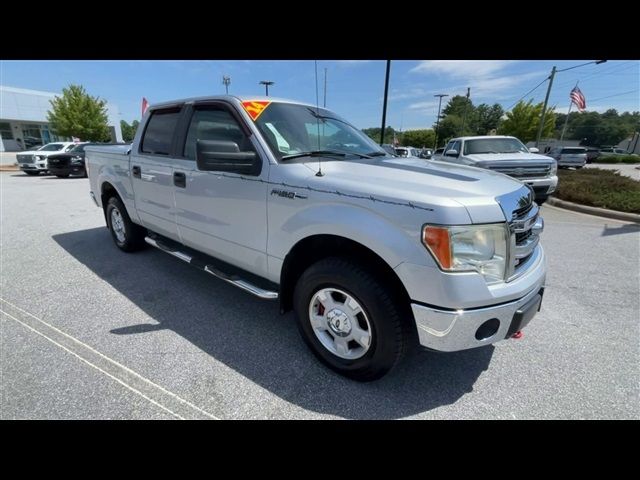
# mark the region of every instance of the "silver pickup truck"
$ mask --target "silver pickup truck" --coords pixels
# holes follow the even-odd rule
[[[533,188],[536,203],[543,204],[555,190],[558,184],[557,169],[557,162],[551,157],[538,154],[538,148],[528,149],[521,141],[514,137],[508,136],[477,136],[473,137],[461,137],[451,139],[445,147],[443,155],[439,159],[443,161],[493,170],[514,177]]]
[[[361,381],[375,380],[393,369],[408,348],[418,344],[433,350],[454,351],[484,346],[516,336],[540,309],[546,272],[543,250],[538,239],[544,225],[530,187],[505,175],[481,169],[421,159],[392,157],[355,127],[331,111],[310,105],[270,97],[243,99],[231,95],[179,100],[150,106],[130,147],[86,147],[86,158],[92,199],[102,209],[114,242],[122,250],[129,253],[149,244],[259,297],[279,301],[282,313],[293,309],[303,339],[322,362],[342,374]]]

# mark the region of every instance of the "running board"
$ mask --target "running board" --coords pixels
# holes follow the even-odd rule
[[[222,271],[214,266],[206,264],[200,265],[200,261],[194,262],[194,257],[186,253],[170,247],[155,239],[150,237],[145,237],[145,242],[154,247],[167,253],[216,277],[231,284],[260,298],[270,300],[277,300],[279,295],[278,292],[267,290],[259,287],[247,281]]]

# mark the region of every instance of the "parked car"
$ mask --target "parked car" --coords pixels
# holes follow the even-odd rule
[[[64,153],[53,154],[48,157],[48,169],[49,173],[58,177],[59,178],[66,178],[73,174],[85,177],[87,176],[85,168],[85,147],[92,144],[85,142],[76,144],[72,149],[71,149]]]
[[[544,203],[550,194],[554,192],[558,182],[556,161],[551,157],[538,154],[538,148],[529,149],[518,139],[511,136],[471,136],[451,139],[444,149],[444,155],[439,159],[452,163],[489,169],[516,178],[531,187],[535,194],[535,199],[538,204]]]
[[[602,156],[623,155],[629,155],[629,153],[623,149],[619,148],[611,147],[613,148],[608,148],[600,149],[600,155]]]
[[[592,162],[597,160],[597,159],[601,154],[599,149],[595,148],[586,147],[586,156],[587,154],[586,162],[587,164],[592,163]]]
[[[440,160],[443,158],[441,158],[444,154],[444,148],[437,148],[433,153],[431,159],[436,160]]]
[[[149,107],[139,126],[132,146],[85,147],[91,197],[101,209],[116,247],[129,253],[149,244],[209,274],[264,299],[279,300],[281,313],[293,309],[301,336],[321,362],[345,376],[362,381],[375,380],[390,371],[415,342],[434,350],[453,351],[481,347],[515,336],[536,314],[541,306],[546,274],[544,252],[538,241],[544,226],[530,188],[513,178],[474,168],[391,156],[353,125],[325,108],[270,97],[247,98],[225,95],[171,101]],[[322,118],[321,134],[313,127]]]
[[[397,156],[395,149],[392,144],[382,144],[381,146],[386,152],[392,156]]]
[[[419,152],[416,148],[412,147],[396,147],[395,150],[396,155],[400,157],[414,157],[418,158],[419,156]]]
[[[42,172],[48,171],[47,158],[51,155],[66,152],[72,149],[76,144],[73,142],[54,142],[45,145],[36,150],[21,152],[16,155],[16,159],[20,169],[29,175],[38,175]]]
[[[557,161],[558,168],[563,168],[574,167],[578,169],[582,168],[587,162],[587,149],[583,147],[556,147],[549,152],[548,155]]]
[[[419,157],[425,159],[431,159],[433,155],[433,149],[425,148],[423,148],[420,152]]]

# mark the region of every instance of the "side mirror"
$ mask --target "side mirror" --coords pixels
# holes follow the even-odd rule
[[[532,153],[539,153],[539,149],[535,147],[531,147],[530,149],[529,147],[529,152]]]
[[[454,149],[450,149],[445,152],[445,156],[449,156],[456,157],[458,156],[458,151]]]
[[[253,151],[240,151],[237,143],[232,141],[197,140],[196,145],[196,164],[198,169],[202,171],[216,171],[236,173],[241,174],[258,175],[262,167],[262,162],[259,156]]]

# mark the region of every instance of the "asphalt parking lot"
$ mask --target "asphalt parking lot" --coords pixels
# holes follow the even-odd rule
[[[492,347],[448,354],[420,352],[407,359],[397,370],[377,383],[361,384],[342,378],[319,364],[300,339],[291,314],[279,316],[277,304],[262,301],[152,248],[131,256],[117,251],[104,224],[102,213],[89,199],[87,178],[29,177],[18,172],[1,172],[0,419],[32,418],[151,419],[162,418],[279,419],[329,418],[366,419],[409,418],[432,419],[494,418],[525,419],[640,418],[640,230],[638,226],[543,206],[546,227],[543,238],[550,269],[542,310],[525,332],[524,339],[504,341]]]

